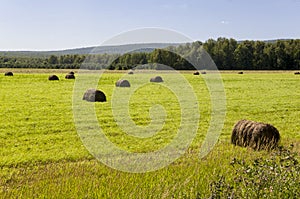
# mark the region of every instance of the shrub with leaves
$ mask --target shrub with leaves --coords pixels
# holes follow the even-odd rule
[[[234,158],[230,164],[234,167],[234,175],[232,179],[226,179],[222,176],[220,176],[219,180],[215,181],[210,184],[211,198],[300,198],[300,174],[299,153],[291,151],[293,146],[289,148],[280,147],[275,151],[273,151],[268,159],[260,158],[256,159],[250,163]]]

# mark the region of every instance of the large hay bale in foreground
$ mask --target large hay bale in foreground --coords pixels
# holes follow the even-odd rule
[[[104,93],[102,91],[94,89],[89,89],[84,93],[83,100],[85,100],[91,102],[106,102],[106,97]]]
[[[201,74],[197,71],[193,73],[193,75],[197,75]]]
[[[8,76],[13,76],[13,73],[11,72],[7,72],[3,75]]]
[[[251,121],[247,120],[240,120],[240,121],[236,123],[233,129],[231,137],[231,142],[232,144],[244,147],[250,147],[256,150],[268,149],[273,149],[277,146],[280,139],[280,135],[277,129],[273,126],[269,124],[258,122]]]
[[[163,82],[163,81],[162,77],[158,76],[154,77],[153,76],[150,80],[150,82]]]
[[[116,86],[119,87],[130,87],[130,84],[128,80],[119,80],[116,82]]]
[[[59,80],[58,76],[54,75],[50,75],[48,78],[48,80],[52,80],[51,81],[55,80]]]
[[[65,79],[75,79],[75,78],[74,74],[67,74],[65,77]]]

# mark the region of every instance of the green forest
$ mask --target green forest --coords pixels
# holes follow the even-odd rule
[[[60,55],[50,54],[46,56],[18,56],[6,54],[0,56],[0,68],[40,68],[63,69],[88,69],[92,70],[96,69],[125,70],[131,69],[140,65],[146,65],[152,69],[162,69],[159,64],[163,64],[171,67],[177,70],[195,70],[193,63],[188,60],[199,60],[202,50],[205,49],[215,63],[219,70],[300,70],[300,39],[279,40],[271,41],[254,41],[246,40],[240,42],[231,38],[219,38],[216,40],[210,39],[205,42],[196,41],[192,43],[188,43],[175,46],[171,46],[161,49],[155,49],[150,52],[141,52],[135,51],[131,53],[121,54],[72,54]],[[202,69],[210,70],[209,66],[201,65]]]

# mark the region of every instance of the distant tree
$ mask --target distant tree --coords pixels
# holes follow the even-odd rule
[[[58,64],[58,57],[54,55],[51,55],[48,59],[48,63],[51,64]]]
[[[254,59],[253,52],[253,41],[248,41],[248,40],[239,44],[235,51],[234,50],[235,61],[236,59],[236,64],[238,67],[238,69],[250,70],[253,69],[253,57]]]
[[[258,70],[264,69],[268,67],[268,56],[265,52],[265,42],[260,41],[256,41],[254,44],[253,61],[253,69]]]

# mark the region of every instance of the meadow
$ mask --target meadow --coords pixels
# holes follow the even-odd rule
[[[246,71],[242,76],[235,71],[222,72],[221,75],[226,95],[226,117],[216,145],[208,155],[199,159],[199,152],[209,127],[212,106],[207,86],[203,76],[194,76],[191,71],[181,71],[182,76],[189,82],[197,100],[197,106],[189,107],[193,109],[197,108],[200,114],[197,131],[191,144],[183,155],[171,164],[159,170],[142,173],[133,173],[116,170],[105,165],[94,158],[82,143],[74,122],[73,99],[75,80],[68,80],[63,77],[70,70],[44,70],[12,69],[14,77],[0,76],[0,198],[162,198],[211,198],[225,197],[224,193],[232,191],[239,197],[250,197],[249,193],[262,193],[267,195],[257,195],[257,198],[266,197],[286,197],[299,193],[300,184],[295,183],[289,190],[289,183],[300,181],[300,175],[293,175],[281,178],[279,174],[287,175],[285,167],[300,173],[296,163],[300,149],[300,78],[291,71],[274,71],[268,72]],[[140,138],[126,134],[120,127],[115,118],[113,106],[114,92],[119,93],[118,100],[120,110],[123,106],[121,97],[129,92],[130,88],[115,88],[115,82],[127,72],[104,72],[96,86],[107,95],[107,103],[92,103],[81,101],[88,106],[95,108],[97,120],[107,138],[121,149],[133,152],[144,153],[155,151],[167,145],[174,139],[179,128],[182,113],[178,97],[166,86],[167,82],[173,82],[176,86],[176,77],[172,74],[155,72],[162,76],[165,82],[160,84],[148,83],[135,90],[128,103],[130,117],[135,124],[145,128],[151,123],[150,108],[159,103],[167,114],[162,119],[165,124],[160,128],[154,124],[152,128],[159,130],[154,136],[147,138]],[[250,149],[232,146],[230,142],[231,131],[235,123],[242,119],[246,119],[270,123],[278,129],[281,135],[280,145],[284,148],[281,152],[254,151]],[[285,161],[284,156],[295,162],[295,167],[290,168],[285,165],[276,173],[262,173],[267,170],[255,170],[252,163],[258,161],[259,168],[271,167],[270,163],[277,165]],[[231,161],[239,162],[239,169],[252,168],[253,174],[236,183],[237,170]],[[147,80],[155,74],[149,72],[127,76],[133,86],[141,78]],[[256,182],[256,172],[268,176],[270,183]],[[60,81],[48,81],[48,76],[55,73],[59,76]],[[82,74],[86,81],[97,74]],[[154,109],[153,116],[160,116],[160,109]],[[255,179],[255,183],[244,184],[248,178]],[[186,95],[185,91],[178,83],[177,90],[183,89],[180,95]],[[287,193],[280,190],[281,186],[288,188]],[[292,143],[293,149],[286,150]],[[8,69],[0,69],[1,74]],[[87,124],[91,119],[87,116]],[[191,123],[194,118],[188,118]]]

